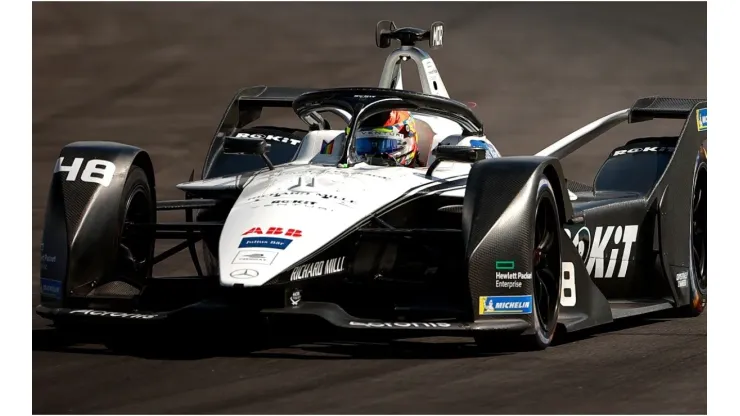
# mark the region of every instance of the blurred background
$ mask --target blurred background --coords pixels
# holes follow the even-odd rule
[[[260,84],[303,87],[376,86],[387,52],[374,45],[374,30],[377,20],[392,19],[399,26],[427,27],[437,19],[445,23],[444,49],[431,52],[452,99],[474,103],[490,138],[504,155],[531,154],[601,116],[631,106],[637,98],[653,95],[706,97],[706,3],[467,3],[211,3],[33,3],[33,223],[34,277],[38,276],[39,245],[50,175],[61,146],[77,140],[111,140],[142,146],[150,152],[155,166],[160,199],[181,197],[174,185],[185,180],[193,168],[198,176],[214,131],[233,94],[241,87]],[[657,399],[647,384],[620,391],[617,396],[633,391],[629,401],[605,396],[594,402],[586,381],[572,395],[565,411],[608,412],[633,411],[706,412],[706,337],[701,338],[697,347],[704,354],[691,377],[698,386],[691,394],[674,391],[673,398]],[[413,411],[431,412],[552,412],[553,408],[530,405],[519,407],[490,398],[464,409],[438,398],[436,407],[403,405],[391,401],[349,402],[351,395],[333,405],[323,401],[274,404],[287,412]],[[675,133],[681,125],[669,122],[620,127],[563,161],[567,177],[589,184],[609,150],[643,134]],[[37,397],[37,390],[61,375],[36,372],[37,366],[58,362],[59,356],[34,356],[34,411],[92,411],[113,408],[129,413],[138,409],[124,406],[124,396],[81,402],[60,391]],[[186,413],[190,408],[157,402],[143,411],[173,410]],[[420,87],[412,68],[406,66],[404,83],[409,90]],[[449,377],[433,371],[420,377]],[[206,404],[196,408],[209,413],[213,408]],[[246,411],[235,402],[228,409]],[[160,376],[181,377],[163,370]],[[532,383],[539,375],[530,367]],[[699,333],[707,331],[702,317]],[[270,406],[252,407],[263,413]],[[89,393],[91,386],[76,385]],[[644,343],[646,338],[635,337],[633,341]],[[423,398],[421,382],[416,394]]]

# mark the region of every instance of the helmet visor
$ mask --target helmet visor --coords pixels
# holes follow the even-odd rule
[[[393,128],[377,128],[377,129],[358,131],[355,142],[356,151],[359,156],[379,154],[390,154],[398,150],[403,147],[403,136],[395,132]]]

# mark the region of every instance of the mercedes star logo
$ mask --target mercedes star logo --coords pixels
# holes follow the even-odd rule
[[[250,269],[240,269],[242,270],[237,270],[230,273],[230,276],[236,278],[251,278],[258,277],[259,275],[258,271]]]

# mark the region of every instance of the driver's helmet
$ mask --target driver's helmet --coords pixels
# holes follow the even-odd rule
[[[355,146],[357,155],[363,157],[379,156],[394,160],[396,166],[413,166],[417,162],[418,148],[418,139],[414,119],[408,111],[394,111],[374,115],[361,123],[355,136]]]

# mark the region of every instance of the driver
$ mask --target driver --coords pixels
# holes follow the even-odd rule
[[[377,114],[367,119],[359,126],[355,142],[356,152],[359,156],[367,158],[380,158],[382,162],[395,166],[415,167],[420,165],[418,158],[418,137],[414,119],[408,111],[394,111],[396,110]],[[320,154],[332,154],[334,141],[322,144]],[[349,127],[345,133],[349,134]]]
[[[414,119],[408,111],[395,111],[380,113],[372,116],[363,122],[358,129],[355,139],[355,145],[358,156],[369,157],[380,157],[387,160],[389,164],[397,166],[414,167],[419,166],[418,155],[418,138]]]

